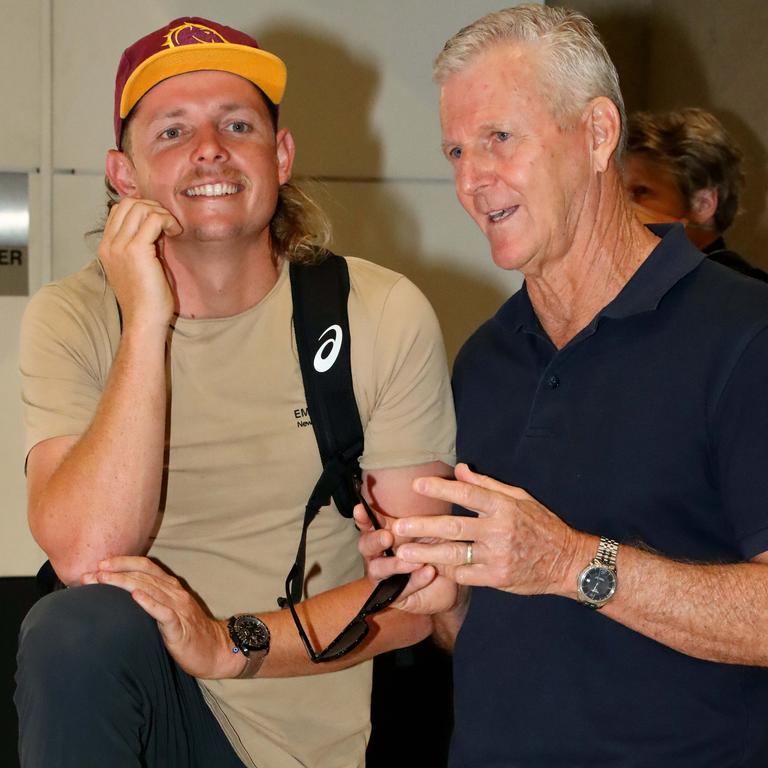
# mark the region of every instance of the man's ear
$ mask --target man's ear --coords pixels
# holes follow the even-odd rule
[[[140,197],[136,181],[136,173],[135,168],[129,156],[123,152],[116,150],[109,150],[106,159],[106,176],[111,184],[121,197]]]
[[[698,190],[693,193],[691,200],[689,218],[691,222],[699,226],[706,226],[714,223],[714,217],[717,210],[719,199],[718,192],[716,187],[707,187]]]
[[[587,127],[591,143],[592,156],[597,172],[604,172],[607,168],[619,142],[621,133],[621,120],[619,111],[616,106],[609,98],[600,96],[593,99],[589,102],[586,111]]]
[[[278,170],[278,176],[280,185],[284,184],[290,180],[292,172],[292,168],[295,156],[295,144],[291,133],[286,127],[279,130],[276,136],[276,146]]]

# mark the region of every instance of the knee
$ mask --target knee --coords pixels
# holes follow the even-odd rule
[[[102,585],[90,585],[58,591],[43,598],[34,605],[23,622],[19,637],[18,666],[20,684],[25,675],[34,678],[40,675],[42,683],[56,679],[78,680],[80,685],[91,675],[108,668],[114,672],[116,664],[131,663],[132,659],[141,660],[149,647],[160,642],[155,622],[136,604],[128,593],[118,588]]]

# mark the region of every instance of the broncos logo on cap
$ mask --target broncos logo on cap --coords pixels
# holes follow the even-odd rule
[[[170,48],[187,45],[206,43],[224,43],[228,42],[218,31],[206,26],[190,22],[187,22],[170,30],[167,35],[164,46]]]

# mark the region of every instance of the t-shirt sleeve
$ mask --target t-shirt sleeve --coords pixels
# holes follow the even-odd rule
[[[441,461],[452,465],[455,461],[455,420],[444,345],[438,321],[430,304],[421,292],[406,278],[400,277],[388,292],[377,324],[372,359],[373,379],[375,383],[375,396],[370,417],[365,429],[365,448],[360,463],[364,469],[389,468]]]
[[[22,321],[20,344],[20,366],[25,434],[25,456],[39,442],[54,437],[83,434],[90,423],[100,399],[111,362],[109,329],[96,316],[80,307],[76,294],[71,295],[57,285],[43,287],[29,302]]]
[[[726,513],[730,518],[736,539],[746,560],[768,550],[768,397],[765,392],[768,381],[768,329],[763,329],[752,338],[739,357],[732,370],[717,404],[713,434],[715,473]]]

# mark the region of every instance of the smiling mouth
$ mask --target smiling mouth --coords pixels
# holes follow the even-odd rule
[[[184,195],[188,197],[222,197],[235,194],[243,189],[240,185],[229,183],[216,183],[214,184],[205,184],[194,186],[184,190]]]
[[[513,214],[518,209],[517,205],[511,207],[497,210],[493,211],[488,214],[488,219],[493,223],[497,223],[507,218]]]

